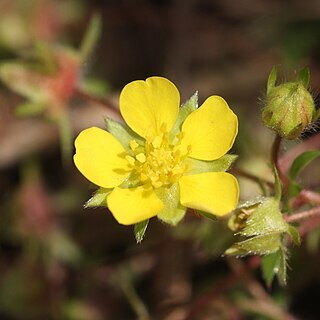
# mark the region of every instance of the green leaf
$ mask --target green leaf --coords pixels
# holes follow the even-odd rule
[[[154,189],[157,195],[164,204],[164,208],[157,216],[160,220],[172,226],[176,226],[183,218],[186,212],[186,208],[180,204],[180,193],[179,186],[177,183],[168,188],[162,188]]]
[[[301,242],[300,235],[298,231],[294,226],[290,225],[289,225],[288,229],[288,233],[290,236],[295,245],[300,246]]]
[[[130,141],[132,140],[136,140],[138,144],[143,145],[144,143],[142,138],[135,133],[126,125],[118,122],[110,118],[105,118],[105,122],[108,133],[109,132],[119,141],[126,150],[128,153],[132,154],[132,151],[130,147]]]
[[[277,78],[277,70],[276,66],[274,66],[271,71],[268,78],[267,85],[267,94],[268,96],[270,92],[275,86]]]
[[[94,15],[90,22],[89,26],[84,36],[81,44],[80,51],[81,60],[83,61],[88,58],[92,52],[101,34],[102,26],[102,21],[100,15]]]
[[[267,234],[272,233],[282,233],[288,231],[288,224],[284,220],[279,208],[279,202],[272,198],[265,198],[257,207],[247,220],[246,225],[239,233],[245,236],[250,236]]]
[[[274,278],[274,276],[278,273],[280,264],[280,250],[265,256],[262,259],[262,265],[261,263],[263,277],[268,287],[270,287]]]
[[[310,71],[309,67],[306,67],[299,71],[297,78],[295,80],[302,83],[306,89],[308,89],[310,81]]]
[[[228,249],[225,252],[226,255],[235,255],[240,256],[253,255],[257,254],[260,255],[264,255],[272,253],[278,250],[281,244],[280,237],[280,233],[271,233],[267,234],[256,236],[240,242],[235,243]]]
[[[46,108],[47,106],[44,104],[39,103],[35,103],[29,102],[31,103],[26,102],[17,106],[15,110],[15,114],[19,117],[25,117],[38,115],[42,113]]]
[[[238,155],[227,154],[216,160],[211,161],[207,161],[190,158],[186,158],[186,163],[189,167],[189,169],[186,175],[190,175],[208,172],[223,172],[229,170],[234,161],[238,158]]]
[[[48,252],[49,258],[53,258],[55,260],[61,261],[67,264],[74,265],[78,265],[79,261],[82,257],[82,253],[80,247],[70,238],[68,234],[58,230],[50,233],[47,245],[48,245]]]
[[[293,197],[297,196],[301,191],[302,189],[302,187],[298,184],[291,181],[289,185],[289,195]]]
[[[320,156],[320,150],[311,150],[313,151],[308,151],[301,154],[294,160],[289,171],[289,176],[291,180],[297,179],[296,178],[301,170],[303,170],[309,163],[315,159]]]
[[[83,79],[82,78],[80,83],[79,84],[79,88],[84,92],[97,97],[103,97],[111,90],[109,84],[105,81],[103,79],[97,78],[87,78],[87,77]]]
[[[286,285],[287,279],[287,250],[282,244],[280,247],[280,255],[279,268],[277,271],[277,277],[279,282],[282,286]]]
[[[148,219],[136,224],[135,224],[134,228],[134,232],[137,243],[141,243],[145,235],[145,233],[147,229],[149,221],[149,219]]]
[[[170,133],[170,139],[174,139],[181,129],[181,126],[189,114],[198,108],[198,92],[195,92],[191,97],[191,98],[184,103],[181,107],[179,111],[178,117]]]
[[[107,207],[107,199],[106,201],[107,196],[111,193],[112,189],[100,188],[99,188],[90,199],[86,202],[84,206],[85,208],[100,207]]]

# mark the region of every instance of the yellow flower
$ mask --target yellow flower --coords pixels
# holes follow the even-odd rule
[[[224,156],[232,146],[237,133],[238,124],[236,115],[230,109],[224,99],[218,96],[211,96],[198,108],[192,103],[187,104],[179,110],[180,96],[176,86],[165,78],[152,77],[144,81],[134,81],[125,86],[120,95],[120,112],[129,127],[107,120],[110,132],[94,127],[82,131],[75,141],[76,151],[74,162],[81,173],[89,180],[104,190],[106,195],[106,204],[118,222],[125,225],[134,224],[155,216],[168,223],[175,225],[183,218],[187,207],[203,211],[219,216],[224,215],[234,209],[238,203],[239,189],[236,177],[224,171],[230,166],[230,159]]]

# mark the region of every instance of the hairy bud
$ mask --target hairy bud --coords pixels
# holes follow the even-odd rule
[[[274,67],[268,79],[267,94],[267,102],[262,111],[262,119],[264,124],[268,127],[274,130],[282,137],[288,139],[296,139],[314,119],[316,111],[314,101],[310,93],[307,89],[310,75],[308,69],[301,70],[295,82],[286,82],[275,87],[276,77],[276,70]]]

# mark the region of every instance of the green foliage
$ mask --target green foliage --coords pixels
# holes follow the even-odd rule
[[[250,216],[247,221],[246,226],[239,233],[245,236],[250,236],[261,235],[271,233],[282,233],[287,231],[288,227],[282,216],[282,215],[279,209],[279,202],[272,198],[265,198]]]
[[[269,95],[272,88],[273,89],[275,87],[277,79],[277,70],[276,66],[274,66],[271,71],[268,78],[267,85],[267,95]]]
[[[277,73],[275,66],[269,76],[267,84],[267,100],[262,112],[263,124],[275,131],[282,137],[288,139],[297,139],[300,135],[314,119],[315,113],[315,104],[311,95],[307,88],[310,80],[310,73],[308,68],[301,70],[296,80],[297,81],[288,82],[275,86]]]
[[[272,283],[275,276],[277,276],[278,280],[281,285],[285,285],[286,284],[287,274],[287,261],[286,250],[284,246],[280,246],[279,250],[275,252],[265,256],[262,259],[262,273],[265,281],[268,287],[269,286],[270,287]]]
[[[130,147],[130,141],[132,140],[136,140],[138,144],[143,144],[143,142],[142,138],[132,131],[127,125],[123,124],[111,119],[112,118],[105,118],[105,122],[107,131],[109,132],[119,141],[129,154],[132,154],[132,151]]]
[[[296,158],[295,159],[292,164],[289,171],[289,180],[290,178],[289,192],[291,196],[295,196],[298,195],[301,190],[301,186],[297,183],[295,181],[300,172],[309,164],[318,157],[320,156],[320,150],[311,150],[313,151],[308,151],[301,154]]]
[[[225,252],[226,255],[246,256],[247,255],[264,255],[269,254],[278,250],[281,244],[280,233],[269,233],[267,234],[259,235],[240,242],[235,243],[229,248]]]
[[[172,226],[176,226],[183,218],[186,212],[186,208],[180,204],[180,192],[178,183],[172,185],[172,186],[168,188],[160,188],[155,190],[156,194],[164,204],[164,208],[157,216],[160,220]]]
[[[98,40],[101,35],[102,27],[102,21],[100,15],[94,15],[90,22],[90,23],[84,36],[81,44],[80,51],[81,60],[83,61],[88,58],[91,54]]]
[[[27,103],[23,103],[17,106],[15,110],[15,114],[19,117],[24,117],[35,116],[41,114],[46,108],[47,107],[43,104],[39,103],[25,102]]]
[[[13,91],[18,94],[26,98],[35,103],[46,103],[48,97],[48,93],[42,86],[41,78],[35,74],[35,70],[31,66],[21,62],[3,62],[0,66],[0,78],[3,83]]]
[[[89,200],[85,203],[84,207],[87,208],[102,207],[106,207],[107,205],[107,199],[108,193],[109,195],[112,190],[113,189],[99,188]]]
[[[309,67],[306,67],[300,70],[296,79],[296,81],[298,81],[302,83],[306,89],[308,89],[310,81],[310,71]]]
[[[300,246],[301,242],[300,235],[298,231],[294,226],[290,225],[289,225],[288,229],[288,233],[290,236],[295,245]]]
[[[134,232],[137,243],[141,243],[145,235],[145,233],[147,229],[149,221],[149,219],[148,219],[136,224],[135,224],[134,228]]]
[[[289,171],[289,176],[291,180],[295,180],[299,173],[311,162],[318,157],[320,157],[320,150],[311,150],[313,151],[308,151],[301,154],[296,158],[295,159],[292,164]]]
[[[186,175],[190,175],[202,173],[207,172],[221,172],[229,170],[232,165],[236,160],[238,157],[237,155],[227,154],[216,160],[211,161],[207,161],[190,158],[186,159],[186,163],[189,167],[189,169]]]
[[[198,108],[198,92],[195,92],[190,98],[190,99],[185,102],[181,107],[179,111],[178,117],[172,129],[171,128],[170,137],[173,139],[181,130],[181,126],[189,114]]]
[[[280,249],[275,252],[270,254],[263,257],[262,260],[262,266],[261,264],[263,277],[268,287],[270,287],[273,281],[275,274],[278,272],[280,264]]]
[[[288,232],[288,224],[285,222],[279,209],[279,202],[274,198],[264,198],[257,206],[253,207],[249,215],[244,221],[242,228],[239,230],[239,234],[246,237],[249,237],[249,239],[236,243],[224,252],[228,255],[236,255],[259,254],[263,255],[271,253],[279,249],[281,242],[281,234]]]

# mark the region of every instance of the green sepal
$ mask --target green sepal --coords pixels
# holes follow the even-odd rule
[[[19,105],[15,108],[15,112],[16,116],[21,117],[25,117],[38,115],[45,111],[47,107],[45,104],[37,103],[27,102]]]
[[[309,163],[315,159],[320,156],[320,150],[310,150],[312,151],[308,151],[301,154],[296,158],[295,159],[292,164],[289,171],[289,176],[291,180],[295,180],[298,175]]]
[[[32,102],[41,103],[45,103],[48,99],[48,92],[43,88],[43,84],[37,73],[31,68],[28,64],[20,62],[5,62],[0,65],[0,78],[6,86],[16,93],[31,100]]]
[[[290,225],[288,227],[288,231],[287,231],[295,245],[300,246],[301,242],[300,235],[298,231],[294,226]]]
[[[147,229],[149,221],[149,219],[148,219],[141,222],[135,224],[134,227],[134,232],[137,243],[141,243],[145,235],[145,233]]]
[[[172,226],[176,226],[184,217],[186,212],[186,208],[180,204],[180,192],[178,183],[174,183],[170,188],[159,188],[154,190],[156,194],[164,204],[164,208],[157,216],[160,220]]]
[[[131,148],[130,147],[130,141],[132,140],[136,140],[139,145],[144,144],[142,138],[135,133],[126,125],[118,122],[110,118],[105,118],[105,122],[107,131],[111,133],[122,145],[125,148],[127,152],[131,154],[132,152]]]
[[[296,80],[297,82],[301,82],[304,86],[307,90],[308,89],[310,81],[310,71],[309,67],[304,67],[306,68],[301,69],[298,74]]]
[[[186,175],[191,175],[208,172],[223,172],[229,170],[232,165],[234,162],[238,157],[237,155],[227,154],[216,160],[211,161],[207,161],[190,158],[187,158],[185,162],[188,165],[189,169]]]
[[[112,189],[103,188],[99,188],[93,195],[85,204],[84,206],[85,208],[100,207],[107,207],[107,196],[111,193]]]
[[[268,78],[267,85],[267,95],[269,95],[270,91],[274,88],[277,80],[277,70],[276,66],[274,66],[271,71]]]
[[[217,217],[214,215],[204,211],[199,210],[195,210],[196,213],[208,219],[213,221],[217,221]]]
[[[228,228],[233,231],[238,233],[241,230],[246,226],[246,223],[248,219],[265,198],[258,198],[250,200],[249,200],[243,203],[236,208],[231,216],[228,221]]]
[[[226,255],[246,256],[247,255],[264,255],[272,253],[278,250],[281,244],[280,233],[268,233],[270,234],[265,234],[253,237],[243,241],[235,243],[229,248],[225,252]]]
[[[261,269],[262,267],[262,274],[265,281],[268,287],[270,287],[276,274],[278,273],[280,264],[280,250],[277,250],[276,252],[266,255],[262,258]]]
[[[288,231],[288,224],[284,220],[282,215],[279,209],[279,202],[272,198],[265,198],[261,203],[250,216],[247,220],[246,225],[239,233],[245,236],[251,236],[267,234],[272,233],[282,233]]]
[[[83,38],[80,48],[80,51],[81,61],[83,61],[88,58],[91,54],[101,34],[102,28],[102,23],[101,16],[97,14],[96,13],[91,20]]]
[[[38,40],[35,44],[35,52],[37,56],[37,57],[40,61],[40,68],[43,73],[47,74],[51,74],[55,73],[58,69],[58,67],[56,59],[53,48],[47,43],[43,41]]]
[[[190,114],[198,108],[198,92],[195,92],[190,98],[190,99],[185,102],[181,107],[176,121],[173,127],[170,132],[170,138],[173,139],[175,138],[177,134],[181,131],[181,126],[189,114]]]

